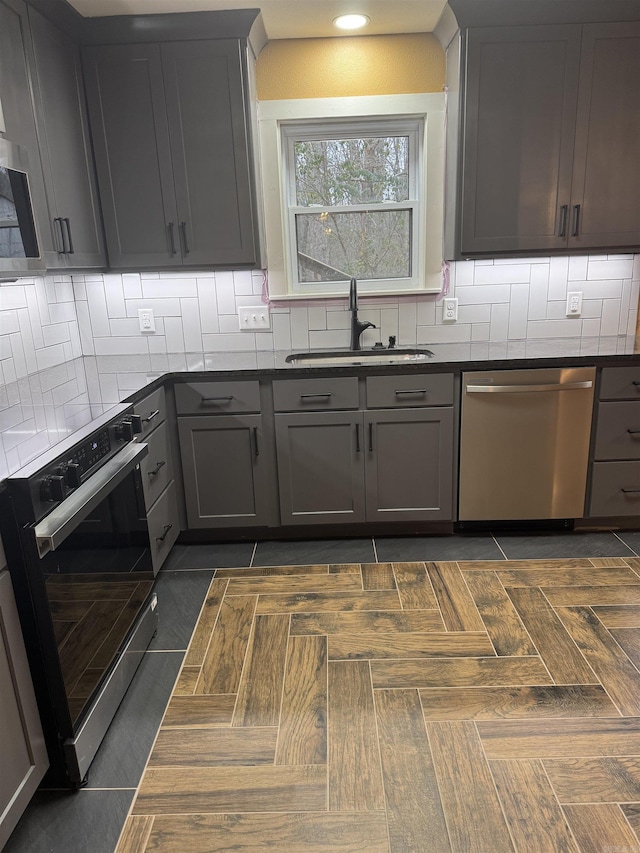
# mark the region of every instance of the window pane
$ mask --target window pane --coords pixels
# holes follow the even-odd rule
[[[294,143],[296,198],[297,206],[321,205],[326,206],[355,205],[389,201],[396,202],[406,201],[409,197],[408,161],[409,151],[409,139],[405,136],[387,136],[369,138],[299,141]]]
[[[296,228],[298,259],[298,281],[303,282],[337,281],[354,276],[361,279],[383,279],[411,277],[411,232],[412,210],[389,210],[331,214],[327,212],[296,215]]]

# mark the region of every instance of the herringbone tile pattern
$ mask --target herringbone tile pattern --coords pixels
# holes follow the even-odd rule
[[[640,851],[640,596],[640,558],[344,565],[217,570],[116,853],[201,853],[272,850],[288,853],[500,853]]]

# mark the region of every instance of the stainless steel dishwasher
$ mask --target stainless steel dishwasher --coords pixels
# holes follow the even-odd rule
[[[478,521],[568,519],[583,517],[595,378],[595,367],[544,368],[463,373],[462,389],[459,507],[459,521]]]

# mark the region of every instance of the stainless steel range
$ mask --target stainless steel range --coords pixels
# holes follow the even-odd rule
[[[0,530],[7,555],[50,760],[50,770],[44,783],[55,786],[81,787],[100,744],[157,627],[157,606],[139,463],[148,452],[146,444],[135,441],[141,423],[124,404],[113,409],[8,478],[0,498]]]

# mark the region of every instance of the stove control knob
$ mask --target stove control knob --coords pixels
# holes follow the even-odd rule
[[[59,502],[65,499],[68,493],[68,489],[65,482],[65,478],[61,475],[52,475],[43,479],[41,486],[41,500],[49,502]]]
[[[131,422],[134,434],[140,434],[142,431],[142,416],[133,414],[128,417],[128,420]]]
[[[67,486],[71,489],[78,488],[81,484],[81,466],[77,463],[69,462],[64,470],[64,478]]]
[[[115,426],[115,435],[117,440],[124,441],[131,441],[134,436],[134,430],[132,422],[128,419],[122,421]]]

